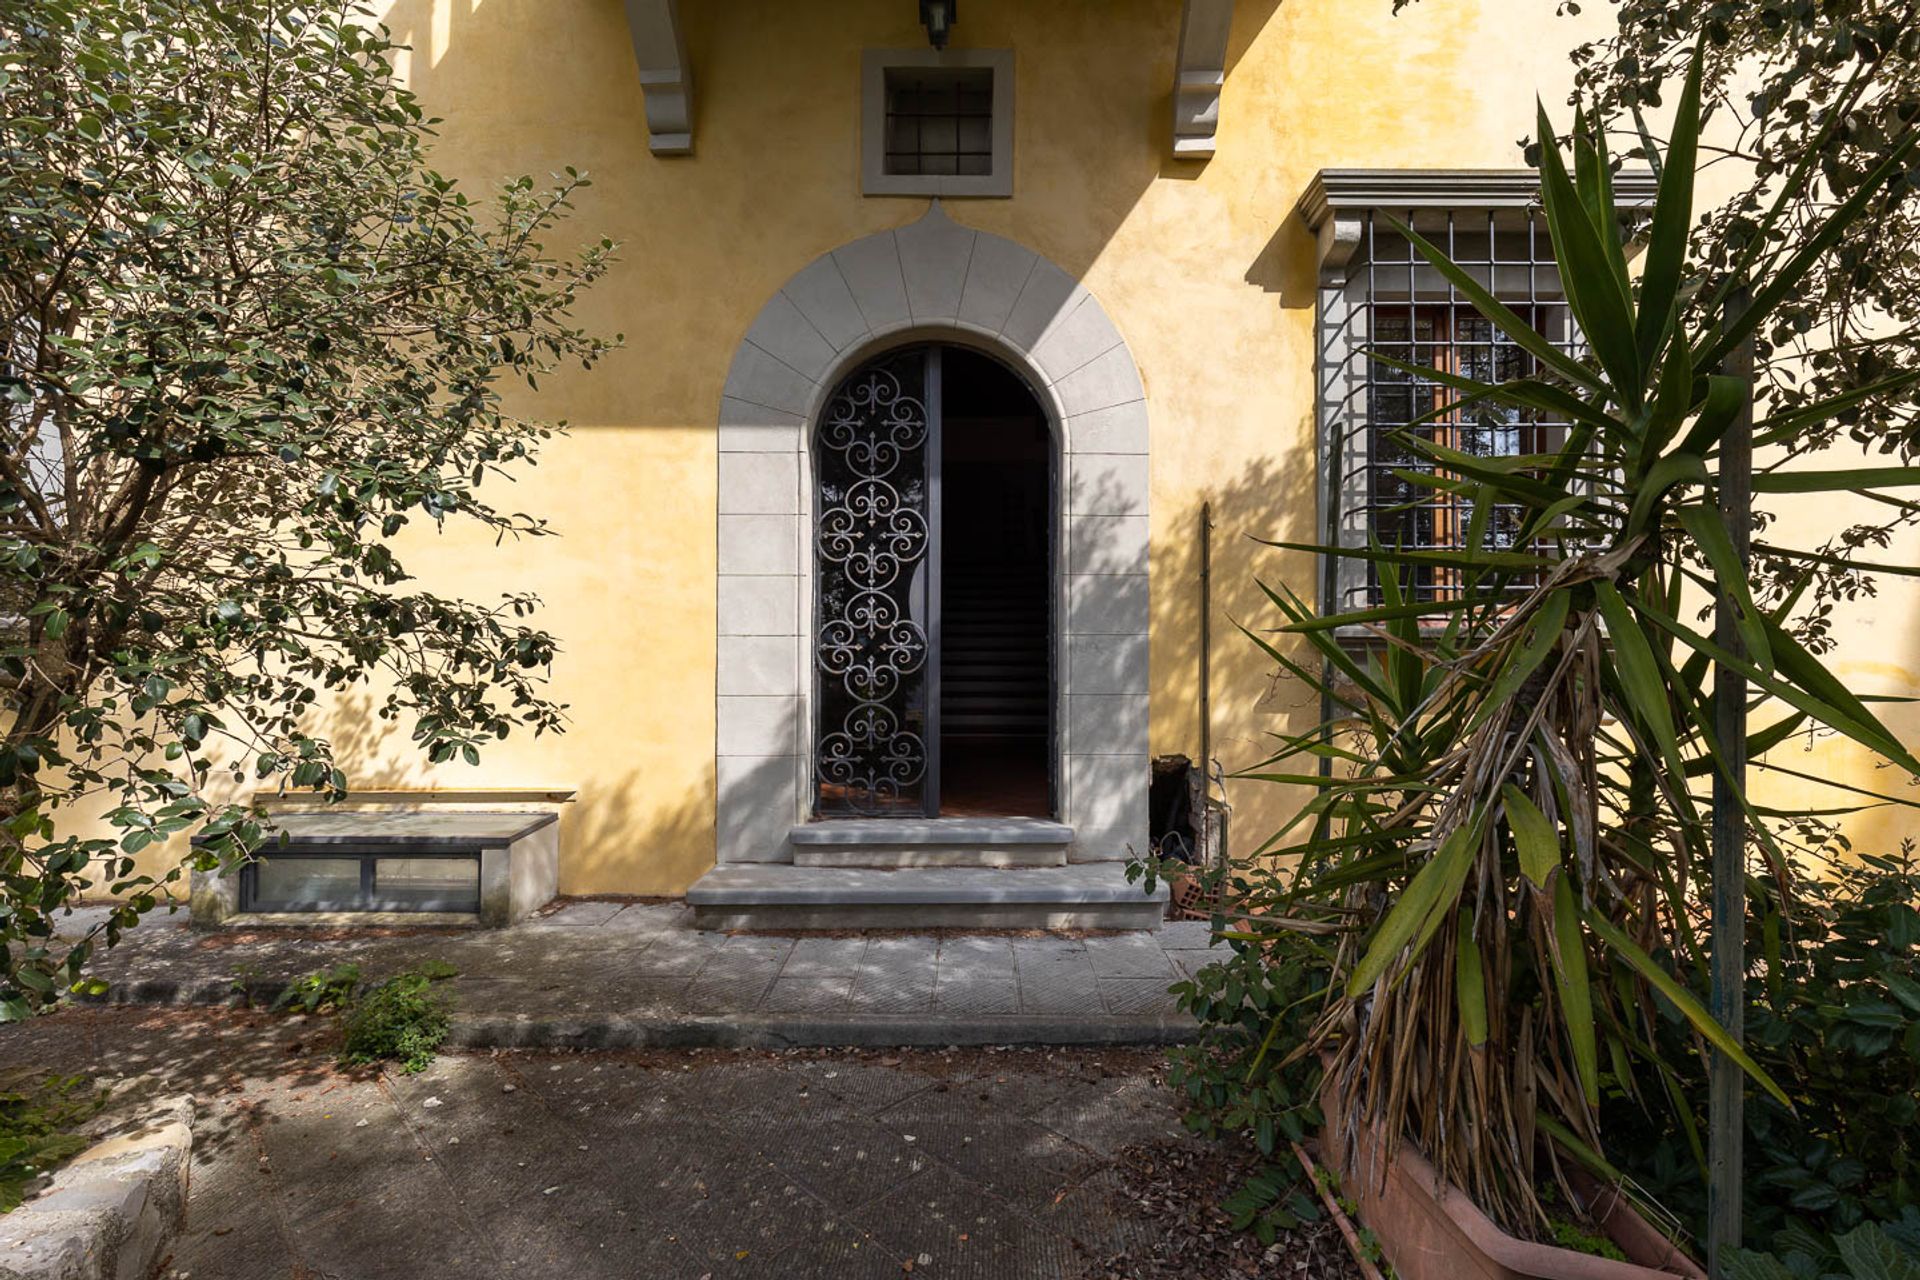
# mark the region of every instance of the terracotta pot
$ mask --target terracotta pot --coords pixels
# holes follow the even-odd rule
[[[1504,1232],[1461,1191],[1443,1182],[1427,1159],[1403,1142],[1382,1175],[1379,1139],[1369,1134],[1359,1143],[1357,1170],[1347,1168],[1345,1144],[1332,1138],[1340,1130],[1337,1100],[1330,1089],[1321,1096],[1327,1123],[1321,1134],[1321,1159],[1339,1175],[1342,1192],[1357,1205],[1360,1222],[1374,1232],[1384,1255],[1402,1280],[1668,1280],[1675,1276],[1705,1280],[1705,1272],[1632,1207],[1616,1190],[1579,1177],[1571,1180],[1598,1231],[1612,1240],[1631,1261],[1623,1262],[1517,1238]]]

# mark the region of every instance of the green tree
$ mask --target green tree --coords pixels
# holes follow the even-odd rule
[[[611,242],[554,257],[540,243],[586,180],[570,170],[549,190],[523,177],[478,200],[428,165],[433,122],[393,79],[391,41],[356,0],[13,0],[0,11],[0,609],[0,1020],[24,1017],[82,981],[87,958],[154,906],[183,871],[137,875],[133,854],[190,830],[210,835],[201,862],[246,856],[263,837],[244,790],[254,784],[342,795],[349,782],[311,714],[326,696],[361,689],[382,718],[403,723],[429,761],[477,760],[481,744],[514,731],[558,731],[564,716],[542,688],[557,642],[530,621],[538,602],[521,591],[481,604],[424,590],[396,553],[403,529],[461,523],[496,540],[547,533],[540,519],[495,506],[480,490],[532,457],[560,425],[526,420],[503,407],[502,391],[570,360],[590,366],[611,344],[571,321],[576,296],[607,269]],[[107,923],[73,946],[54,942],[55,918],[78,894],[103,887],[123,896]]]
[[[1789,1096],[1709,1015],[1702,999],[1712,856],[1706,790],[1728,771],[1710,694],[1717,672],[1736,671],[1769,709],[1748,735],[1753,756],[1809,725],[1841,734],[1914,776],[1920,761],[1790,626],[1796,591],[1773,608],[1756,599],[1718,508],[1716,466],[1756,388],[1734,360],[1906,173],[1916,134],[1892,139],[1872,172],[1765,274],[1701,272],[1688,255],[1703,99],[1698,73],[1681,93],[1671,145],[1650,150],[1662,165],[1641,272],[1629,273],[1603,130],[1577,116],[1570,167],[1556,144],[1540,149],[1543,216],[1583,352],[1572,357],[1411,228],[1400,227],[1435,271],[1538,363],[1538,374],[1492,384],[1374,354],[1374,359],[1448,388],[1454,399],[1392,437],[1416,467],[1397,473],[1409,483],[1458,498],[1474,512],[1458,548],[1276,546],[1372,560],[1384,593],[1382,605],[1323,617],[1283,585],[1268,589],[1298,650],[1255,636],[1284,671],[1322,692],[1333,718],[1282,746],[1252,777],[1314,789],[1314,798],[1259,853],[1326,826],[1284,877],[1246,862],[1253,910],[1300,912],[1350,928],[1334,965],[1339,989],[1297,1056],[1326,1046],[1352,1139],[1362,1123],[1421,1146],[1447,1178],[1513,1230],[1543,1232],[1551,1221],[1542,1193],[1568,1158],[1603,1169],[1602,1100],[1618,1094],[1657,1103],[1710,1047],[1729,1054],[1785,1107]],[[1494,458],[1459,452],[1419,432],[1426,420],[1495,406],[1573,424],[1542,453]],[[1920,485],[1920,466],[1782,470],[1753,477],[1758,494],[1877,493]],[[1755,447],[1832,438],[1824,427],[1859,401],[1853,391],[1767,411],[1750,429]],[[1818,813],[1766,808],[1739,794],[1755,844],[1778,885],[1792,885],[1795,831],[1817,825]],[[1740,645],[1730,648],[1698,629],[1699,601],[1717,593],[1733,602]],[[1458,592],[1420,599],[1415,573],[1436,566],[1458,574]],[[1889,393],[1920,385],[1918,370],[1889,376]],[[1784,188],[1776,207],[1797,207],[1807,196]],[[1376,641],[1360,652],[1344,637],[1358,632]],[[1667,1019],[1685,1024],[1681,1037],[1660,1035]],[[1495,510],[1511,514],[1510,533],[1492,525]],[[1537,136],[1556,137],[1542,109]]]

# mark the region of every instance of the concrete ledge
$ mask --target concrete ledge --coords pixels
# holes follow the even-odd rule
[[[247,912],[228,915],[213,927],[221,931],[234,931],[258,928],[293,929],[356,929],[393,928],[476,929],[482,926],[482,918],[476,913],[446,912]]]
[[[55,1174],[48,1187],[0,1220],[0,1280],[147,1280],[185,1221],[194,1107],[192,1097],[177,1097],[157,1105],[143,1128],[106,1138],[87,1149]]]
[[[943,1013],[939,1017],[913,1014],[854,1017],[685,1016],[667,1019],[622,1018],[455,1017],[448,1043],[464,1048],[677,1048],[920,1047],[1004,1045],[1084,1045],[1175,1044],[1196,1038],[1198,1025],[1184,1014],[1163,1017],[1014,1015],[961,1017]]]

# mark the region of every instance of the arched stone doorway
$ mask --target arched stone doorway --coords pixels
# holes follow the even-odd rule
[[[1118,860],[1145,848],[1148,763],[1147,422],[1143,386],[1123,340],[1097,300],[1067,273],[1019,244],[952,223],[936,204],[918,222],[834,249],[798,273],[763,308],[734,356],[719,415],[719,615],[716,758],[718,859],[722,863],[794,861],[793,831],[819,816],[817,607],[815,429],[847,377],[878,357],[930,346],[999,364],[1025,386],[1050,433],[1052,507],[1044,584],[1048,607],[1047,809],[1071,834],[1071,861]]]
[[[1054,706],[1057,471],[1052,433],[1037,397],[1013,369],[984,353],[956,344],[919,343],[870,358],[844,377],[831,393],[812,435],[813,665],[812,810],[814,817],[1053,818],[1057,811]]]

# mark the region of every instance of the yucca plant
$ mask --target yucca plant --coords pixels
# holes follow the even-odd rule
[[[1544,109],[1539,114],[1541,201],[1582,355],[1569,355],[1408,226],[1396,227],[1452,286],[1537,363],[1537,374],[1497,385],[1373,356],[1454,393],[1441,417],[1492,405],[1573,423],[1558,449],[1520,457],[1471,456],[1407,430],[1394,443],[1426,464],[1403,479],[1471,502],[1473,513],[1458,551],[1271,544],[1372,561],[1384,598],[1379,605],[1327,617],[1283,586],[1266,588],[1291,638],[1248,631],[1283,669],[1327,696],[1333,719],[1288,741],[1248,776],[1312,788],[1312,801],[1260,851],[1302,849],[1285,883],[1292,913],[1351,922],[1325,1017],[1295,1055],[1329,1051],[1351,1143],[1363,1126],[1417,1146],[1507,1228],[1538,1235],[1549,1221],[1541,1196],[1567,1158],[1606,1168],[1597,1115],[1603,1090],[1659,1095],[1675,1078],[1652,1033],[1656,1018],[1684,1017],[1697,1052],[1723,1051],[1784,1102],[1789,1101],[1704,1009],[1710,840],[1706,790],[1725,768],[1714,730],[1710,680],[1722,666],[1746,677],[1759,713],[1747,745],[1754,755],[1806,726],[1842,733],[1913,774],[1920,762],[1792,633],[1792,603],[1761,610],[1716,504],[1715,462],[1753,387],[1722,368],[1845,228],[1905,173],[1913,138],[1901,140],[1800,251],[1769,257],[1765,223],[1730,272],[1709,281],[1690,275],[1686,258],[1700,124],[1700,72],[1695,63],[1664,158],[1637,281],[1630,272],[1604,138],[1584,117],[1574,122],[1570,173]],[[1752,486],[1760,494],[1855,490],[1920,483],[1920,468],[1761,472]],[[1785,888],[1792,877],[1791,823],[1741,794],[1757,854]],[[1884,385],[1754,423],[1755,445],[1786,442]],[[1713,592],[1726,591],[1737,607],[1739,645],[1718,645],[1697,620]],[[1783,179],[1770,220],[1783,218],[1814,179],[1815,156]],[[1704,333],[1684,327],[1680,302],[1706,287],[1720,295],[1692,313],[1721,317]],[[1414,574],[1440,568],[1458,585],[1445,599],[1415,598]],[[1496,508],[1514,516],[1498,540],[1489,529]],[[1718,305],[1750,289],[1744,308]]]

